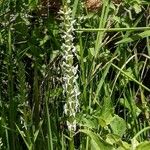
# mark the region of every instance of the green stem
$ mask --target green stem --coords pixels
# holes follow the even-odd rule
[[[74,143],[73,134],[71,130],[70,133],[70,139],[71,137],[69,144],[69,150],[74,150]]]
[[[116,32],[131,31],[141,31],[150,30],[150,27],[132,27],[134,28],[130,27],[132,28],[107,28],[109,29],[105,28],[96,28],[98,29],[86,28],[76,29],[75,31],[90,32],[96,32],[100,31],[107,32]]]

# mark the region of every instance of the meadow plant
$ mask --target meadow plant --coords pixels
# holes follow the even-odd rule
[[[150,2],[146,0],[85,0],[81,1],[77,0],[25,0],[21,1],[17,0],[8,1],[0,0],[0,68],[0,149],[5,150],[76,150],[149,150],[150,148],[150,97],[150,79],[148,74],[150,73],[150,42],[149,38],[150,34],[149,19]]]
[[[80,93],[78,88],[77,81],[78,77],[77,73],[78,69],[78,65],[74,65],[74,57],[76,54],[76,49],[73,42],[74,38],[74,29],[73,24],[74,26],[75,21],[72,17],[72,11],[70,7],[70,1],[66,0],[68,1],[65,1],[63,6],[59,13],[62,16],[60,16],[62,23],[60,24],[60,28],[62,40],[62,47],[61,45],[63,59],[62,62],[63,81],[63,92],[66,98],[66,102],[64,106],[64,114],[69,118],[67,121],[67,125],[69,130],[72,131],[76,131],[76,125],[77,123],[75,118],[76,114],[79,110],[79,104],[78,97]]]

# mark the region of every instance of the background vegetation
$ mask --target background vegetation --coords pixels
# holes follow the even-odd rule
[[[66,122],[69,118],[64,113],[64,106],[66,102],[66,98],[63,92],[62,47],[61,29],[60,24],[64,21],[60,19],[59,8],[66,5],[65,1],[50,1],[48,6],[46,1],[30,0],[0,0],[0,98],[0,149],[5,150],[67,150],[77,149],[86,150],[92,149],[101,150],[131,150],[150,150],[150,139],[150,80],[149,76],[150,72],[150,41],[149,37],[150,33],[149,20],[150,15],[149,0],[129,0],[115,1],[103,0],[101,5],[97,8],[92,1],[85,5],[85,1],[73,0],[68,6],[72,11],[72,18],[75,19],[74,30],[74,38],[73,42],[77,52],[74,56],[73,65],[78,65],[78,78],[77,80],[80,93],[79,97],[80,111],[76,113],[77,129],[70,134]]]

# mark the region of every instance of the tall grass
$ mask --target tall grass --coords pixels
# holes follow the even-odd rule
[[[25,0],[21,1],[17,0],[1,0],[0,3],[0,99],[0,149],[5,150],[70,150],[74,149],[89,150],[112,150],[150,150],[150,144],[149,140],[150,132],[150,107],[149,103],[150,97],[149,75],[150,71],[150,53],[149,38],[150,34],[149,19],[149,1],[127,0],[122,0],[119,4],[114,1],[107,0],[103,0],[103,5],[97,10],[92,11],[87,9],[84,2],[77,0],[68,2],[67,0],[59,1],[49,1],[49,6],[41,7],[41,2],[36,0],[29,1]],[[69,10],[71,20],[75,20],[74,23],[67,19],[67,10]],[[59,5],[63,9],[64,13],[57,13]],[[64,78],[70,76],[70,82],[65,81]],[[77,87],[79,91],[77,95],[74,94]],[[78,110],[75,108],[78,101]],[[75,66],[79,67],[74,72]],[[64,34],[67,37],[63,39]],[[62,32],[69,33],[69,35]]]

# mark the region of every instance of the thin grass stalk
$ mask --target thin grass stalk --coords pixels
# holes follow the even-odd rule
[[[108,17],[109,9],[109,0],[106,0],[104,3],[102,10],[102,11],[99,24],[99,29],[100,29],[98,33],[97,32],[97,36],[95,44],[95,58],[94,58],[95,60],[97,56],[98,56],[100,48],[101,48],[102,44],[103,37],[104,35],[104,31],[100,30],[103,28],[105,28]]]
[[[33,102],[34,104],[33,117],[34,122],[36,129],[38,125],[40,120],[39,116],[40,116],[39,110],[40,106],[38,105],[40,105],[39,92],[39,82],[38,84],[39,80],[37,67],[37,63],[36,65],[37,62],[35,62],[34,75],[33,91]]]
[[[137,136],[139,136],[144,132],[150,129],[150,126],[149,126],[147,127],[146,127],[141,130],[137,133],[136,134],[131,141],[132,142],[134,142],[135,139],[139,137]]]
[[[64,135],[62,131],[61,136],[61,140],[62,150],[66,150],[65,147]]]
[[[127,59],[120,69],[123,70],[130,61],[135,57],[137,56],[135,54],[133,55]],[[114,88],[119,76],[121,73],[121,72],[120,70],[117,74],[113,83],[112,89],[111,92],[112,90],[111,94],[112,96],[114,89]],[[149,56],[142,53],[137,54],[146,58],[146,59],[150,59],[150,57]],[[142,83],[141,82],[141,84],[142,84]]]
[[[123,28],[107,28],[101,27],[103,28],[92,29],[94,28],[87,28],[77,29],[74,31],[78,32],[78,31],[82,32],[80,31],[85,32],[101,32],[99,31],[104,32],[119,32],[134,31],[146,31],[150,30],[150,27],[137,27]]]
[[[150,92],[150,89],[144,85],[143,84],[132,77],[121,69],[119,67],[112,63],[112,66],[118,70],[127,77],[129,78],[140,86],[142,87],[149,92]]]
[[[48,98],[46,96],[46,110],[47,120],[48,134],[48,148],[49,150],[53,150],[53,139],[52,141],[53,138],[52,137],[51,124],[49,112],[48,105],[48,101],[47,103]]]
[[[9,140],[9,136],[7,128],[5,130],[6,137],[7,149],[10,150],[10,145],[9,142],[10,144]]]
[[[143,88],[142,89],[140,85],[139,90],[140,96],[142,105],[142,109],[144,112],[144,114],[148,122],[149,122],[149,113],[146,100],[143,91],[144,93]],[[141,80],[143,75],[142,75],[145,69],[147,61],[145,61],[145,63],[144,63],[141,75],[139,74],[138,59],[137,55],[138,53],[136,49],[136,47],[134,51],[135,55],[135,63],[136,61],[135,66],[135,70],[134,70],[136,78],[138,78],[136,79],[142,83],[142,82]],[[136,132],[140,131],[142,128],[140,128],[141,122],[140,124],[138,118],[136,118],[135,122],[137,131]],[[139,138],[141,142],[144,137],[144,135],[141,135]],[[137,94],[133,93],[133,98],[132,98],[134,102],[134,95],[135,95]],[[135,106],[136,108],[136,103]],[[145,59],[147,60],[147,58]]]
[[[88,135],[86,138],[86,150],[89,150],[89,145],[90,139]]]
[[[12,37],[11,28],[12,28],[10,25],[8,33],[8,48],[7,65],[8,81],[8,90],[9,106],[9,129],[10,127],[11,131],[9,131],[9,143],[11,148],[14,149],[16,148],[15,143],[15,133],[12,131],[15,130],[15,125],[14,127],[15,119],[15,114],[14,109],[15,111],[14,106],[15,106],[14,101],[14,91],[13,84],[14,86],[13,77],[13,68],[12,64],[13,66],[12,57]]]
[[[149,26],[150,24],[150,14],[149,16],[150,12],[150,6],[149,4],[147,10],[148,8],[147,12],[148,10],[148,14],[146,20],[146,26]],[[150,56],[150,38],[148,37],[145,39],[147,40],[146,44],[147,44],[148,55]]]
[[[83,99],[86,104],[87,96],[87,91],[86,93],[87,89],[87,83],[86,72],[84,62],[84,51],[82,39],[82,33],[78,33],[79,42],[80,48],[79,54],[80,56],[79,63],[80,61],[81,75],[81,80],[83,88],[82,99],[82,101]]]
[[[72,17],[74,20],[75,16],[75,15],[78,9],[78,4],[79,0],[74,0],[73,8],[72,13]]]

